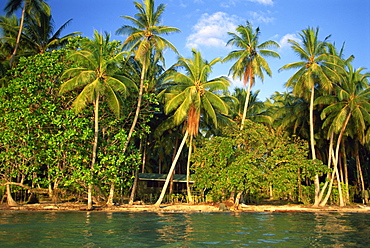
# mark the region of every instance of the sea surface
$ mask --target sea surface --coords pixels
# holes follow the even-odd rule
[[[0,211],[0,247],[370,247],[370,214],[326,213],[301,213],[297,212],[281,213],[237,213],[231,212],[209,213],[153,213],[145,212],[139,213],[117,212],[22,212]]]

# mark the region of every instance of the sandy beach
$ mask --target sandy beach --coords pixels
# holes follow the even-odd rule
[[[95,205],[93,210],[89,211],[106,212],[171,212],[175,213],[194,212],[205,212],[203,213],[228,211],[239,212],[327,212],[350,213],[370,213],[370,206],[358,205],[354,205],[342,207],[336,206],[314,207],[310,205],[284,204],[286,205],[248,205],[242,204],[236,209],[226,203],[226,209],[221,209],[219,203],[208,203],[192,204],[181,203],[177,204],[162,204],[159,208],[153,205],[139,204],[133,205],[123,204],[110,207]],[[86,204],[80,203],[59,203],[57,204],[49,202],[42,202],[44,203],[30,204],[25,204],[14,207],[9,207],[5,204],[0,205],[0,211],[86,211]]]

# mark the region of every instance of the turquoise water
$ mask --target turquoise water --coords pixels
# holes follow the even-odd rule
[[[0,212],[0,247],[245,247],[370,247],[370,214],[294,213],[169,213],[83,212],[9,212]]]

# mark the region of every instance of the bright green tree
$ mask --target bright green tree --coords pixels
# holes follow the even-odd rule
[[[77,118],[73,112],[65,108],[70,99],[69,97],[58,97],[59,85],[58,81],[63,71],[69,64],[63,63],[65,51],[61,50],[50,53],[46,53],[20,59],[18,65],[9,72],[11,76],[8,86],[0,88],[0,120],[2,124],[0,128],[0,181],[7,184],[9,206],[11,203],[10,185],[16,185],[25,188],[32,193],[37,184],[38,192],[48,193],[54,200],[55,192],[60,192],[60,188],[79,187],[79,180],[84,176],[81,168],[88,156],[89,145],[85,145],[92,135],[89,119]]]
[[[204,142],[196,151],[193,157],[195,174],[195,186],[200,190],[207,190],[214,201],[220,201],[228,199],[228,194],[235,190],[246,194],[246,201],[253,202],[264,197],[269,193],[270,197],[277,197],[290,198],[295,201],[299,197],[303,198],[300,190],[302,181],[306,178],[311,179],[318,171],[323,169],[323,164],[314,164],[312,160],[307,159],[308,147],[303,141],[290,139],[279,134],[277,135],[267,129],[264,125],[246,119],[245,128],[239,131],[237,125],[230,125],[228,129],[225,129],[222,136],[214,136]],[[235,207],[237,207],[238,196],[235,202]]]
[[[136,87],[134,83],[126,77],[122,76],[119,72],[119,68],[117,67],[117,63],[123,61],[123,52],[118,51],[116,42],[110,42],[110,36],[107,34],[103,35],[95,31],[94,34],[94,39],[83,42],[81,50],[74,51],[70,54],[69,59],[76,62],[79,66],[66,70],[63,74],[63,78],[67,80],[61,85],[60,92],[62,94],[68,91],[82,89],[72,104],[73,109],[78,113],[86,107],[91,102],[94,106],[94,127],[95,132],[93,146],[91,165],[90,169],[92,175],[96,161],[99,132],[99,104],[101,100],[107,101],[109,107],[116,116],[120,116],[120,110],[122,101],[121,97],[127,93],[127,86]],[[88,184],[88,209],[92,209],[92,191],[93,183],[92,178]]]

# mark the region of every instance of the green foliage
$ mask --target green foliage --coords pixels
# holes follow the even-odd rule
[[[10,72],[13,78],[6,87],[0,88],[0,108],[3,110],[0,115],[0,122],[4,124],[0,128],[0,181],[17,181],[29,186],[38,185],[44,188],[61,189],[66,189],[74,192],[83,190],[89,183],[98,183],[103,186],[113,181],[125,187],[129,187],[132,181],[131,171],[137,168],[140,158],[139,152],[132,147],[130,155],[122,155],[122,145],[127,137],[125,131],[121,128],[127,120],[127,115],[118,119],[108,111],[108,104],[102,104],[104,119],[101,123],[104,130],[99,148],[98,162],[94,168],[94,178],[90,172],[90,167],[93,132],[92,128],[92,108],[87,108],[81,112],[79,117],[68,107],[73,99],[72,93],[59,96],[60,77],[70,64],[65,62],[65,50],[61,50],[26,58],[22,58],[17,67]]]
[[[201,189],[207,189],[214,199],[218,200],[232,191],[242,191],[249,194],[262,196],[262,193],[267,193],[271,185],[276,198],[283,197],[297,196],[298,188],[304,179],[312,179],[316,173],[322,174],[324,171],[322,163],[314,162],[307,158],[307,144],[299,140],[288,139],[281,136],[274,135],[263,125],[247,121],[245,129],[241,131],[235,127],[231,127],[226,130],[223,137],[213,137],[204,142],[203,146],[195,151],[193,156],[196,186]]]
[[[89,124],[86,120],[76,119],[74,114],[70,111],[65,109],[66,98],[59,99],[57,95],[59,86],[58,78],[64,70],[63,57],[65,51],[61,50],[21,59],[17,67],[10,72],[13,78],[6,87],[0,89],[1,99],[0,106],[3,111],[0,117],[2,125],[0,131],[2,143],[0,149],[1,177],[10,182],[20,176],[24,180],[46,185],[52,182],[60,184],[68,183],[71,178],[67,175],[73,175],[74,170],[67,169],[66,165],[73,166],[84,164],[83,160],[86,159],[86,146],[81,146],[91,134],[88,130]]]

